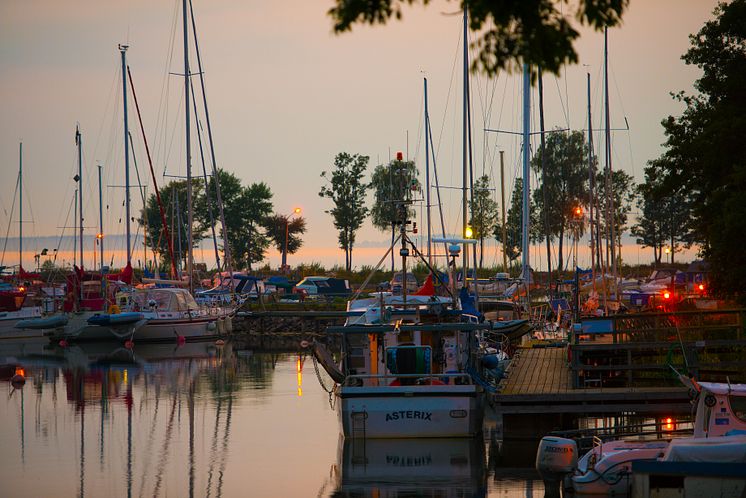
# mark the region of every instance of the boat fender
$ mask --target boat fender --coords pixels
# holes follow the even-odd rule
[[[119,306],[115,304],[113,304],[109,306],[108,311],[109,314],[120,314],[121,312],[121,310]]]
[[[313,346],[313,352],[314,356],[324,369],[335,382],[339,384],[343,383],[346,377],[337,365],[328,349],[323,345],[317,342]]]
[[[224,318],[219,318],[216,322],[217,331],[218,335],[224,335],[225,333],[225,322]]]
[[[233,330],[232,317],[230,316],[226,316],[225,319],[225,329],[226,333],[230,334]]]
[[[209,322],[207,325],[207,329],[210,331],[215,331],[217,327],[216,324],[216,322]]]

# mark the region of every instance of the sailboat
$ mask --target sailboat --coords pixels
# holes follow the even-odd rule
[[[187,267],[189,290],[177,287],[139,288],[119,295],[108,313],[100,313],[86,319],[88,326],[74,331],[67,331],[61,336],[66,339],[89,339],[105,337],[133,341],[185,340],[189,338],[207,338],[219,336],[232,330],[232,317],[235,311],[232,307],[214,306],[200,306],[193,297],[193,263],[192,240],[193,213],[192,209],[190,123],[190,98],[185,98],[185,106],[187,177],[187,200],[188,232]],[[127,93],[127,76],[129,75],[133,98],[139,115],[139,108],[130,72],[126,62],[127,45],[120,45],[122,72],[125,142],[125,203],[127,215],[126,233],[127,247],[127,269],[131,269],[129,170],[129,147]],[[188,54],[188,18],[187,3],[183,0],[183,18],[185,95],[190,95],[190,74]]]
[[[0,281],[0,339],[35,336],[40,332],[22,333],[15,329],[16,324],[22,320],[39,318],[41,314],[41,306],[25,306],[27,299],[27,290],[22,281],[29,279],[38,279],[39,275],[26,272],[23,268],[22,262],[23,250],[23,222],[22,218],[23,166],[23,145],[22,142],[19,146],[19,166],[18,181],[19,203],[19,269],[16,275],[7,276],[7,280],[16,280],[15,284],[7,281]]]

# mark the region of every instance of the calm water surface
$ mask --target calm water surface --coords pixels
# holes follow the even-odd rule
[[[47,342],[0,342],[0,384],[5,391],[0,404],[0,493],[1,497],[76,496],[322,497],[326,496],[543,497],[543,485],[531,468],[531,449],[511,448],[494,440],[495,422],[487,420],[484,439],[344,442],[335,410],[331,410],[329,396],[319,385],[311,358],[298,353],[243,351],[210,343],[135,345],[131,352],[114,344],[83,344],[62,349],[49,346]],[[17,372],[27,376],[24,387],[14,387],[9,378]]]

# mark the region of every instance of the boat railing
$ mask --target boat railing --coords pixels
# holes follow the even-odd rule
[[[436,385],[470,385],[474,383],[469,373],[455,373],[408,374],[355,374],[347,376],[344,385],[349,386],[363,386],[367,387],[386,386],[395,386],[410,387]],[[402,379],[414,379],[414,384],[401,383]],[[399,382],[394,384],[391,383],[397,381]]]

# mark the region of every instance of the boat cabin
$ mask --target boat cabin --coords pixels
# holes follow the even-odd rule
[[[154,288],[150,289],[138,289],[131,295],[133,311],[146,311],[179,312],[196,311],[201,309],[188,290],[179,288]]]

